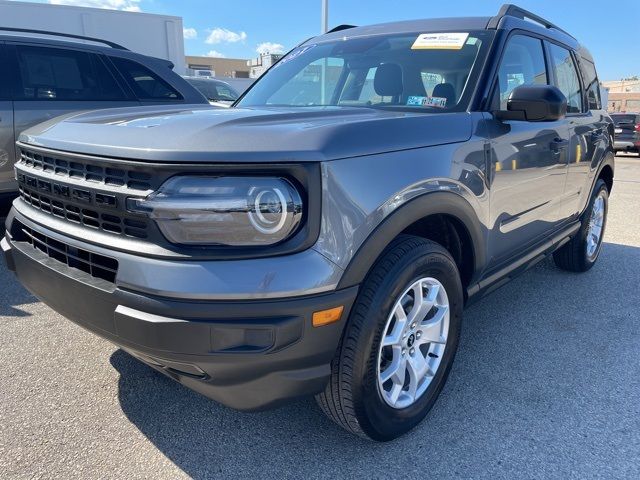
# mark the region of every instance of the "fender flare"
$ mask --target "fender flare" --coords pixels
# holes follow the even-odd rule
[[[408,227],[417,221],[434,214],[443,214],[453,217],[462,224],[467,231],[472,242],[474,265],[474,275],[481,271],[486,263],[485,234],[477,213],[468,201],[458,194],[440,191],[423,194],[409,201],[385,218],[374,230],[358,249],[346,268],[337,288],[341,289],[360,284],[388,245],[395,238]]]
[[[589,196],[587,202],[581,215],[583,214],[589,204],[589,200],[593,194],[596,184],[602,173],[605,167],[611,168],[612,173],[612,177],[615,178],[615,153],[611,150],[607,150],[599,164],[593,177],[591,186],[590,187]],[[612,186],[613,188],[613,181]]]

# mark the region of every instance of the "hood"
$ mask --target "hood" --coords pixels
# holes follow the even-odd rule
[[[118,158],[125,158],[161,162],[291,162],[322,161],[465,141],[471,137],[472,123],[469,113],[434,113],[400,112],[369,108],[333,107],[267,108],[244,108],[164,109],[156,107],[136,107],[87,112],[51,120],[23,132],[19,137],[22,143],[63,151]]]

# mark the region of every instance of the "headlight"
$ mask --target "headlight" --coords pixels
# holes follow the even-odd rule
[[[302,200],[296,188],[286,179],[270,177],[232,177],[178,176],[170,179],[156,192],[144,199],[130,199],[128,207],[131,211],[144,212],[156,222],[163,235],[172,243],[190,245],[212,245],[245,246],[273,245],[286,239],[295,232],[302,219]]]

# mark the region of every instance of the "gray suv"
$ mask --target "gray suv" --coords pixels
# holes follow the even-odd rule
[[[458,345],[463,309],[551,254],[561,269],[580,273],[592,268],[600,253],[614,171],[613,126],[602,106],[593,58],[573,37],[542,18],[513,6],[505,6],[496,17],[409,21],[363,27],[341,27],[299,45],[276,64],[229,109],[164,111],[160,108],[84,113],[35,127],[22,134],[18,143],[21,157],[15,168],[21,193],[7,219],[3,247],[8,265],[29,290],[65,317],[111,341],[156,370],[203,394],[235,409],[254,410],[277,406],[295,397],[315,394],[322,410],[338,424],[356,434],[384,442],[405,433],[425,417],[445,384]]]
[[[0,31],[0,117],[0,196],[15,196],[17,189],[13,166],[16,160],[15,141],[23,130],[59,115],[82,110],[160,104],[165,105],[206,104],[206,99],[193,87],[173,71],[171,62],[135,53],[115,43],[88,37],[35,30],[2,27]]]

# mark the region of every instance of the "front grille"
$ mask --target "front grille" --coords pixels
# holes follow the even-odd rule
[[[101,184],[113,187],[122,187],[143,192],[151,189],[151,174],[143,172],[85,162],[87,161],[70,160],[28,151],[23,149],[18,164],[22,164],[33,169],[55,174],[57,176],[86,181],[95,184]]]
[[[36,192],[23,186],[21,181],[20,183],[19,192],[22,199],[27,203],[33,207],[51,215],[94,229],[98,229],[110,233],[119,234],[142,239],[147,237],[147,225],[145,221],[121,217],[117,212],[101,213],[99,211],[87,208],[82,208],[76,205],[59,200]]]
[[[18,242],[23,242],[42,252],[52,259],[74,269],[87,273],[92,277],[101,279],[114,284],[118,269],[118,261],[112,258],[101,255],[78,248],[72,246],[54,239],[16,221],[12,230],[13,241]]]
[[[119,162],[105,159],[48,153],[46,154],[21,148],[20,160],[16,163],[16,177],[18,181],[20,196],[26,203],[45,213],[91,229],[136,239],[147,239],[149,235],[149,226],[146,217],[126,211],[126,202],[128,198],[141,198],[152,192],[155,186],[151,182],[151,170],[142,171],[139,167],[124,168],[128,165]]]

